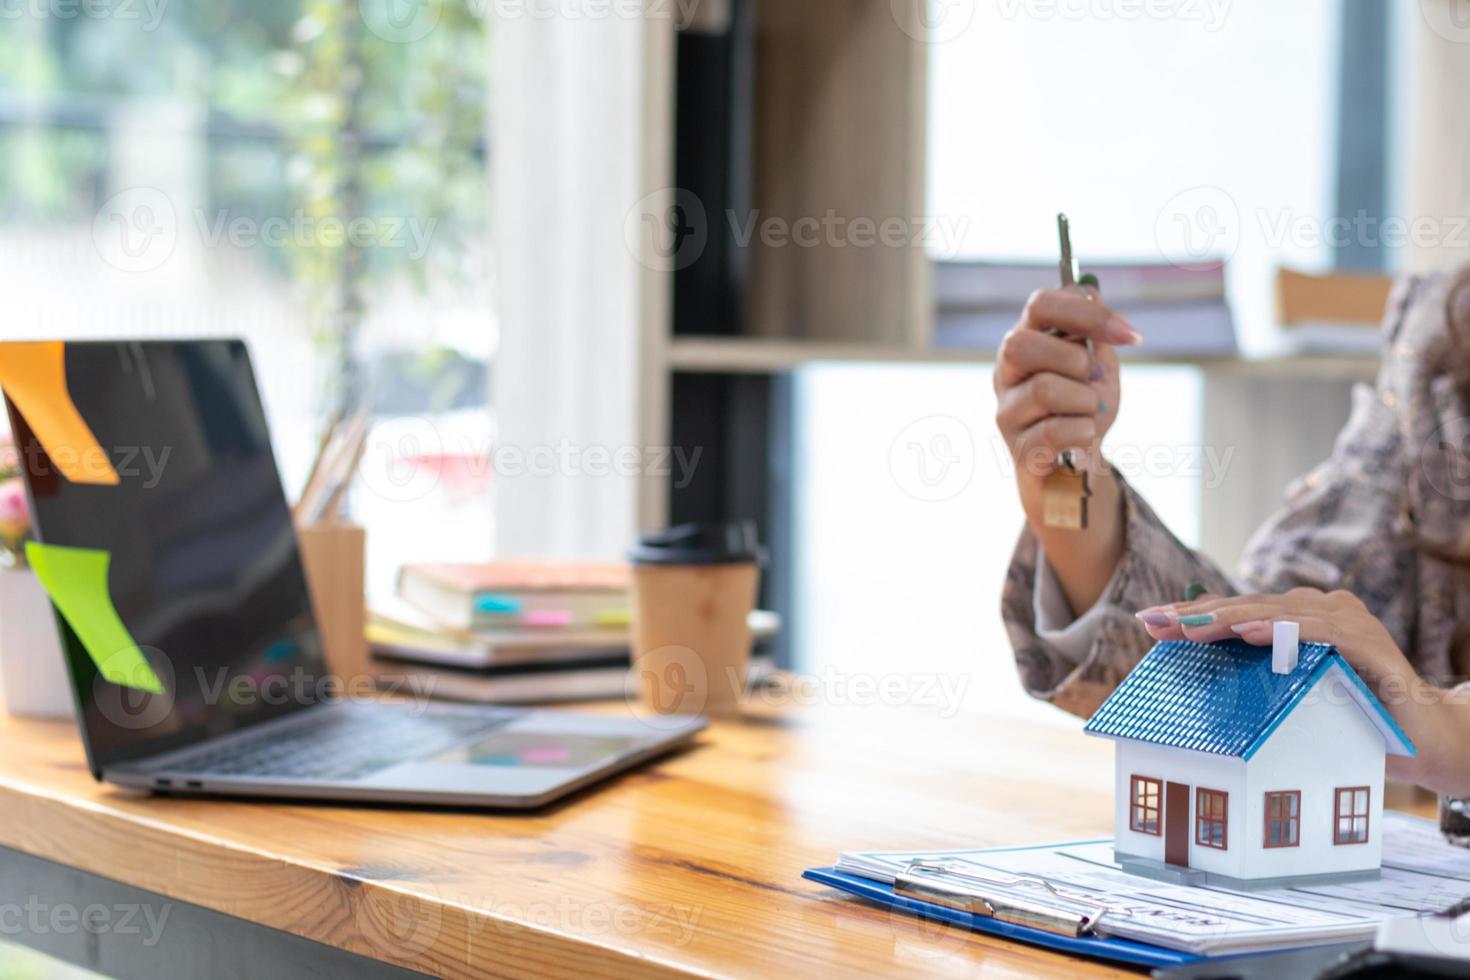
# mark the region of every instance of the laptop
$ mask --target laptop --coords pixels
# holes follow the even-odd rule
[[[536,808],[688,742],[706,725],[703,718],[611,716],[385,697],[352,678],[330,677],[248,350],[240,340],[0,343],[0,381],[31,503],[35,537],[27,553],[55,608],[89,765],[98,781],[171,793],[513,808]]]

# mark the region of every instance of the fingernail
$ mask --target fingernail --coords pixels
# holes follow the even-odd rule
[[[1095,382],[1104,380],[1105,373],[1100,363],[1094,361],[1089,376],[1089,380]]]
[[[1091,273],[1085,273],[1077,278],[1077,284],[1085,288],[1089,288],[1095,291],[1100,291],[1100,282],[1097,276]]]
[[[1150,610],[1146,610],[1135,613],[1136,618],[1148,626],[1158,627],[1162,627],[1170,625],[1172,621],[1168,615],[1162,612]]]
[[[1213,623],[1216,617],[1213,613],[1203,613],[1179,617],[1180,626],[1190,627],[1194,627],[1206,625]]]
[[[1107,332],[1113,343],[1124,345],[1139,345],[1142,341],[1142,335],[1125,319],[1119,315],[1114,314],[1108,319]]]
[[[1260,629],[1267,625],[1265,621],[1251,621],[1242,623],[1230,627],[1232,631],[1240,635]]]
[[[1187,587],[1186,594],[1186,601],[1193,601],[1206,592],[1205,586],[1199,582],[1193,582]]]
[[[1105,400],[1099,400],[1098,407],[1098,414],[1105,415],[1109,412],[1109,403]]]

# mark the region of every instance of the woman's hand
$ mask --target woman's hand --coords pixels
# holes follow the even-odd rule
[[[1000,344],[993,377],[998,398],[997,423],[1016,464],[1021,493],[1029,515],[1034,501],[1040,514],[1040,482],[1055,466],[1059,452],[1070,449],[1077,453],[1079,465],[1086,460],[1116,418],[1120,394],[1118,360],[1114,345],[1139,344],[1141,336],[1126,320],[1106,307],[1094,294],[1084,288],[1039,290],[1031,295],[1018,322]],[[1093,339],[1096,358],[1076,340]],[[1069,339],[1049,334],[1048,330],[1062,331]]]
[[[1470,754],[1463,751],[1470,728],[1470,707],[1452,693],[1422,680],[1383,625],[1354,594],[1343,591],[1326,593],[1314,588],[1299,588],[1277,595],[1256,594],[1227,598],[1206,595],[1194,600],[1143,610],[1136,614],[1154,640],[1188,639],[1203,642],[1240,638],[1255,646],[1271,646],[1273,623],[1283,620],[1299,623],[1301,642],[1330,643],[1348,661],[1414,742],[1419,752],[1415,758],[1389,756],[1389,776],[1455,795],[1470,793]]]
[[[993,376],[997,397],[997,424],[1013,458],[1020,497],[1030,526],[1043,548],[1074,613],[1079,614],[1096,603],[1122,555],[1123,539],[1119,490],[1108,467],[1102,465],[1096,449],[1116,417],[1120,395],[1118,356],[1114,346],[1140,343],[1140,334],[1125,320],[1102,303],[1095,291],[1075,287],[1033,292],[1016,326],[1006,335],[999,349]],[[1082,532],[1045,527],[1042,485],[1063,450],[1073,450],[1077,465],[1089,472],[1088,528]],[[1079,340],[1092,339],[1095,356]],[[1059,330],[1068,337],[1051,336],[1047,330]]]

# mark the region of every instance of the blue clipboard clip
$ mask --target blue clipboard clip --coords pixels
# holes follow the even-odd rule
[[[1125,916],[1131,914],[1127,908],[1103,904],[1088,896],[1062,889],[1043,879],[1029,876],[1012,876],[993,878],[931,862],[914,862],[895,877],[894,890],[896,895],[1055,934],[1076,938],[1095,935],[1098,924],[1105,916]],[[1002,892],[1032,888],[1045,894],[1037,899]]]

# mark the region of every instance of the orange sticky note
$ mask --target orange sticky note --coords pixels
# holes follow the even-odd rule
[[[0,343],[0,385],[30,427],[58,470],[73,483],[117,485],[120,479],[110,459],[77,409],[70,395],[66,380],[63,341]]]

